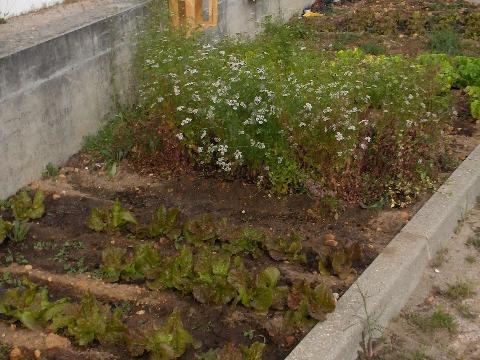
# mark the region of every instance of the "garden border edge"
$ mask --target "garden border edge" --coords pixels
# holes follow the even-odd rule
[[[291,352],[285,360],[356,360],[363,334],[374,328],[382,330],[392,318],[398,315],[422,277],[423,272],[435,254],[455,233],[467,214],[475,205],[480,194],[480,144],[470,154],[394,238],[338,301],[335,311],[327,316],[326,320],[317,324]]]

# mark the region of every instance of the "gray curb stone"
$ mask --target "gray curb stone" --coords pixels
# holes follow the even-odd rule
[[[400,312],[418,283],[431,258],[454,233],[470,209],[475,205],[480,192],[480,146],[477,147],[448,179],[386,247],[383,251],[338,301],[336,310],[327,317],[326,321],[317,324],[293,350],[285,360],[355,360],[357,356],[362,335],[366,325],[366,313],[380,326],[385,326]],[[364,304],[361,294],[367,298]]]

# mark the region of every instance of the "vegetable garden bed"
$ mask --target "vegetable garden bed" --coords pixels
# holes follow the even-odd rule
[[[70,339],[74,345],[43,352],[50,358],[80,358],[87,347],[91,358],[151,357],[155,359],[283,359],[313,325],[334,310],[337,297],[341,296],[423,203],[430,193],[478,143],[475,104],[480,79],[475,58],[428,55],[419,58],[372,56],[356,50],[336,51],[321,46],[315,50],[315,23],[304,20],[284,26],[270,24],[258,40],[205,44],[190,37],[181,45],[177,33],[157,35],[149,31],[140,46],[139,55],[143,80],[139,107],[115,119],[97,137],[87,140],[87,149],[74,156],[60,171],[50,165],[43,178],[1,205],[0,232],[3,273],[0,313],[4,322],[14,322],[35,332],[48,331]],[[32,356],[32,344],[24,343],[23,353]]]

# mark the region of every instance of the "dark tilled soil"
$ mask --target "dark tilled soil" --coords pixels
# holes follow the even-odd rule
[[[340,296],[427,199],[428,193],[407,209],[387,209],[381,210],[365,209],[357,204],[342,204],[338,217],[319,208],[316,199],[304,194],[279,197],[241,181],[227,181],[193,172],[164,179],[155,175],[140,176],[130,171],[128,162],[121,165],[115,178],[110,179],[100,167],[96,166],[88,154],[81,153],[74,156],[56,179],[38,181],[32,184],[32,188],[41,188],[48,194],[45,203],[47,211],[44,217],[31,224],[31,231],[26,241],[19,245],[9,244],[0,248],[1,255],[12,255],[16,262],[30,264],[34,270],[46,272],[38,282],[48,285],[55,297],[67,296],[77,298],[87,289],[103,300],[115,305],[130,303],[131,309],[125,320],[132,327],[144,328],[161,321],[175,308],[180,308],[186,328],[202,343],[201,351],[222,346],[229,342],[244,344],[265,340],[267,344],[264,359],[282,359],[303,336],[305,332],[296,332],[292,336],[281,331],[282,314],[276,311],[260,314],[240,306],[199,304],[193,298],[174,291],[149,291],[142,284],[108,285],[99,280],[92,280],[101,260],[101,250],[110,245],[132,247],[142,241],[121,233],[96,233],[86,228],[85,223],[92,208],[106,205],[117,199],[136,216],[139,222],[147,223],[155,210],[160,204],[181,209],[184,219],[211,212],[216,219],[226,219],[231,226],[246,225],[264,229],[270,236],[280,236],[296,231],[304,237],[304,247],[318,253],[326,251],[323,241],[325,233],[333,234],[340,243],[360,242],[365,254],[362,262],[355,264],[355,273],[343,281],[335,276],[323,276],[318,274],[314,266],[275,261],[264,252],[258,259],[246,258],[245,263],[254,273],[269,265],[276,265],[282,273],[282,283],[287,284],[300,280],[326,283]],[[469,121],[460,121],[452,131],[450,151],[460,161],[478,144],[474,125]],[[175,250],[171,241],[159,238],[155,243],[168,257]],[[123,350],[94,348],[122,359],[129,357]],[[195,350],[191,349],[182,358],[194,359]],[[56,359],[68,359],[70,355],[50,355]],[[252,330],[254,335],[251,340],[244,335]]]

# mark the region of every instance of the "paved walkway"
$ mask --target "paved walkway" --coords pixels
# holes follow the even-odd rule
[[[81,26],[115,14],[135,4],[143,2],[142,0],[80,0],[75,2],[71,2],[54,6],[35,12],[7,19],[6,23],[0,25],[0,58],[9,54],[55,37],[59,35],[70,31]]]
[[[377,348],[375,360],[395,360],[480,360],[480,206],[477,206],[461,224],[457,233],[431,263],[431,267],[426,269],[422,280],[399,317],[392,322],[384,334],[384,343]],[[467,245],[473,241],[475,244]]]

